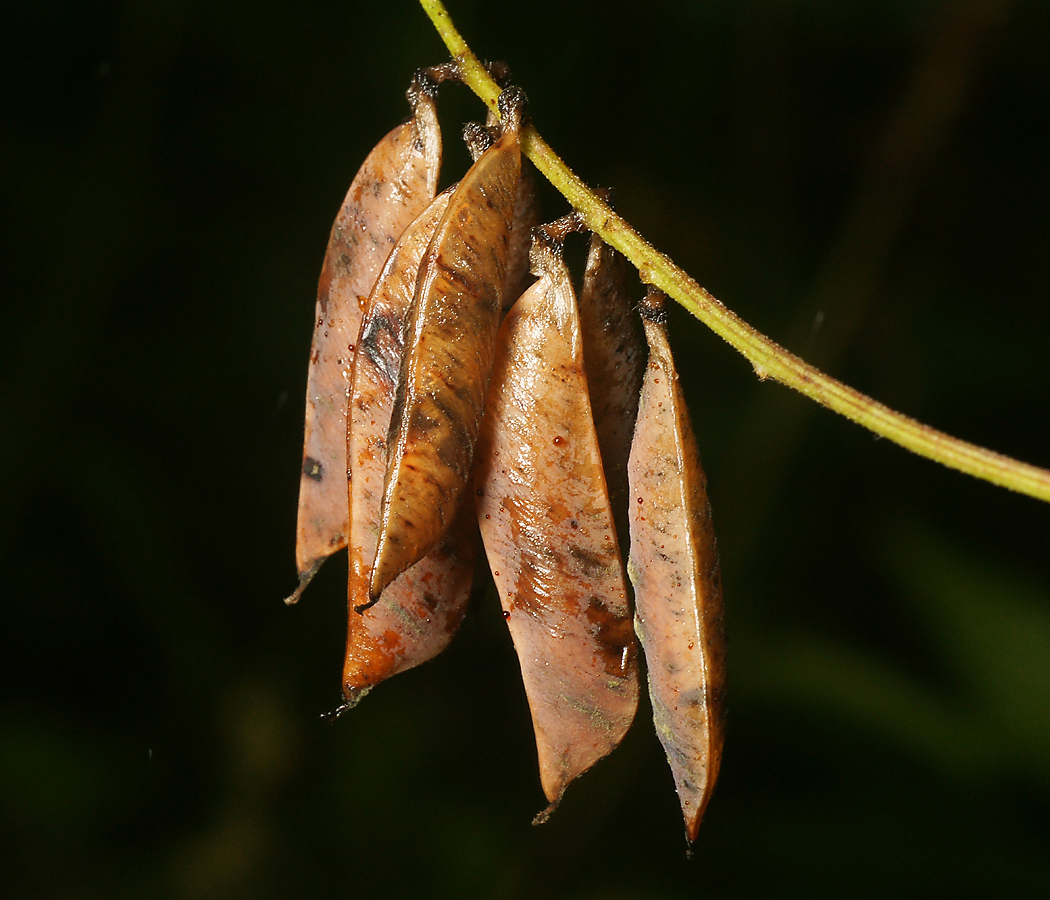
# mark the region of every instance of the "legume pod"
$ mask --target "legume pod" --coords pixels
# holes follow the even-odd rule
[[[637,317],[633,310],[626,287],[626,265],[624,257],[597,235],[591,236],[579,306],[587,380],[597,436],[619,535],[624,540],[627,536],[627,466],[645,363],[644,346]]]
[[[522,93],[510,87],[501,94],[504,128],[501,138],[480,156],[456,188],[422,263],[405,342],[405,354],[391,423],[390,454],[384,494],[379,544],[370,587],[372,603],[396,576],[431,551],[444,537],[467,490],[477,435],[492,368],[506,269],[510,231],[520,170],[519,130]]]
[[[387,586],[376,606],[357,613],[354,608],[368,605],[370,572],[377,545],[383,484],[388,459],[387,436],[403,353],[403,326],[411,304],[420,263],[451,197],[451,188],[439,196],[401,235],[377,280],[366,309],[354,365],[348,416],[347,454],[352,474],[349,484],[350,527],[349,531],[348,634],[343,676],[343,695],[350,705],[380,681],[430,659],[446,647],[462,620],[469,597],[476,551],[477,529],[468,503],[460,522],[440,545]]]
[[[718,775],[725,734],[726,645],[723,602],[717,550],[703,469],[667,339],[665,316],[658,293],[652,292],[642,308],[649,353],[629,463],[631,539],[629,569],[635,592],[635,627],[645,652],[656,731],[670,762],[685,822],[687,840],[692,844]]]
[[[352,363],[365,302],[392,247],[406,226],[434,200],[441,157],[441,140],[430,80],[418,78],[408,92],[414,116],[387,134],[371,152],[355,176],[333,225],[319,282],[307,388],[304,449],[298,513],[296,559],[300,585],[286,601],[294,603],[325,558],[347,544],[348,521],[346,498],[346,412]]]
[[[497,357],[480,436],[475,470],[476,504],[484,546],[518,656],[534,724],[543,789],[553,809],[571,781],[617,746],[633,720],[638,700],[637,654],[626,593],[625,575],[618,545],[588,396],[579,319],[569,275],[558,251],[536,242],[533,249],[533,270],[539,277],[510,310],[499,332]]]

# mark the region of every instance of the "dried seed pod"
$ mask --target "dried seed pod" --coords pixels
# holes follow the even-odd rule
[[[655,725],[672,770],[685,821],[687,840],[693,842],[718,774],[724,741],[725,717],[726,651],[723,602],[717,551],[703,470],[667,338],[661,295],[652,290],[641,308],[650,350],[629,463],[631,540],[629,569],[635,592],[636,628],[646,656]]]
[[[626,579],[616,537],[587,389],[576,299],[559,251],[536,242],[533,251],[533,270],[540,279],[522,295],[501,325],[496,363],[479,441],[475,472],[476,504],[484,545],[519,659],[535,728],[542,786],[553,810],[569,782],[617,746],[633,720],[638,700],[637,653],[626,595]]]
[[[588,387],[599,444],[618,530],[622,540],[627,537],[627,465],[645,365],[644,347],[637,318],[632,309],[626,286],[627,269],[624,257],[594,233],[591,238],[579,304]]]
[[[540,224],[540,210],[536,182],[535,167],[523,157],[511,228],[507,267],[503,292],[503,308],[506,312],[534,280],[530,272],[529,255],[532,229]]]
[[[304,450],[298,514],[296,557],[300,585],[285,602],[294,603],[325,558],[347,544],[348,516],[346,501],[346,413],[350,375],[364,304],[393,245],[407,225],[434,200],[441,157],[440,132],[433,99],[434,83],[425,76],[417,76],[408,92],[414,117],[391,131],[369,154],[353,181],[333,225],[319,283],[307,388]]]
[[[535,167],[523,157],[511,226],[506,275],[503,290],[503,312],[507,311],[533,281],[529,266],[529,255],[532,229],[540,224],[540,210],[535,178]],[[463,136],[474,161],[498,138],[499,125],[491,111],[485,127],[473,122],[465,125]]]
[[[351,705],[378,682],[432,658],[446,647],[461,621],[469,598],[478,533],[470,505],[465,503],[461,521],[438,547],[387,586],[378,605],[359,614],[354,609],[368,604],[370,572],[378,541],[382,491],[388,456],[386,441],[403,353],[403,329],[411,303],[421,260],[451,197],[451,189],[443,193],[406,229],[392,251],[371,293],[364,317],[354,365],[348,416],[347,455],[352,473],[349,488],[350,523],[348,600],[350,609],[343,681],[344,698]]]
[[[510,230],[520,169],[519,129],[523,93],[511,87],[500,96],[505,133],[480,157],[461,181],[432,240],[421,267],[406,338],[404,358],[391,427],[391,453],[384,492],[381,532],[370,588],[372,602],[397,575],[431,551],[447,532],[470,478],[474,448],[491,372],[505,277]]]

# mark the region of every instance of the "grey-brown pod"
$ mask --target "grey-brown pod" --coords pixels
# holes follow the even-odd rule
[[[668,342],[661,294],[652,290],[642,308],[649,353],[629,463],[631,544],[628,569],[634,586],[636,614],[635,626],[645,653],[656,732],[666,752],[678,792],[689,843],[693,842],[718,776],[725,733],[726,644],[721,579],[705,476]]]
[[[469,483],[474,449],[491,373],[504,286],[511,227],[520,170],[519,130],[523,93],[510,87],[500,97],[504,126],[503,135],[475,162],[456,188],[421,266],[405,341],[405,353],[391,425],[390,454],[383,503],[379,543],[370,588],[372,602],[393,579],[432,550],[446,535]]]
[[[299,587],[285,602],[294,603],[327,556],[346,546],[348,529],[346,435],[346,414],[351,371],[365,303],[383,265],[400,234],[434,199],[441,159],[441,140],[433,96],[433,82],[424,77],[416,79],[408,92],[414,116],[387,134],[371,152],[355,176],[333,225],[319,281],[307,387],[304,447],[299,500],[296,551]]]
[[[519,659],[534,724],[543,789],[553,809],[571,781],[617,746],[633,720],[638,700],[637,661],[624,573],[588,394],[580,326],[574,293],[559,250],[538,242],[533,247],[533,271],[540,277],[513,306],[500,329],[497,357],[476,459],[475,480],[478,520],[488,560]]]

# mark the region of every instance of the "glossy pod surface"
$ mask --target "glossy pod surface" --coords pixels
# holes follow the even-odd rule
[[[598,440],[618,529],[622,539],[627,537],[627,466],[645,364],[645,349],[640,327],[626,288],[626,264],[622,255],[596,235],[592,234],[579,304],[587,380]]]
[[[358,614],[354,609],[368,603],[370,571],[377,547],[383,484],[387,463],[387,435],[403,353],[403,325],[410,308],[420,262],[452,195],[449,190],[438,197],[405,231],[386,262],[369,299],[358,344],[350,396],[347,449],[352,475],[349,485],[350,524],[347,645],[343,675],[343,691],[347,702],[353,702],[380,681],[432,658],[447,646],[463,617],[469,597],[477,539],[471,508],[443,543],[387,586],[378,604]]]
[[[405,343],[405,353],[391,426],[390,457],[384,494],[379,545],[370,587],[372,601],[398,574],[430,552],[445,535],[467,489],[477,436],[492,368],[507,263],[509,236],[521,164],[517,120],[476,162],[460,182],[435,233],[421,267]]]
[[[633,720],[638,700],[637,655],[626,594],[625,575],[616,538],[587,391],[576,302],[565,265],[551,250],[539,249],[533,264],[542,276],[515,304],[500,329],[497,359],[478,448],[475,478],[478,519],[488,559],[518,656],[535,729],[542,786],[552,805],[558,802],[568,783],[617,746]]]
[[[407,225],[428,206],[435,196],[441,157],[440,133],[432,98],[421,90],[413,93],[414,118],[392,130],[371,152],[356,175],[334,222],[319,282],[308,377],[304,447],[298,516],[296,558],[301,590],[323,560],[347,544],[348,514],[346,499],[346,412],[352,364],[365,302],[392,247]]]
[[[508,310],[534,280],[530,272],[529,257],[532,229],[540,224],[540,211],[535,169],[527,159],[523,159],[512,221],[502,304],[504,311]]]
[[[644,326],[650,349],[629,465],[631,542],[629,569],[635,590],[636,628],[645,652],[656,731],[666,753],[676,783],[689,842],[695,840],[700,821],[715,784],[721,760],[725,727],[726,645],[719,564],[704,473],[670,351],[662,312],[650,310]]]

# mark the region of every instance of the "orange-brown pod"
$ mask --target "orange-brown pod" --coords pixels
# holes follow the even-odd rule
[[[629,464],[631,540],[629,570],[635,591],[636,627],[646,658],[655,725],[674,776],[690,845],[695,838],[719,771],[725,731],[726,642],[719,563],[704,474],[667,338],[661,295],[652,291],[641,309],[650,350]]]
[[[384,494],[379,544],[370,587],[371,601],[399,574],[431,551],[446,534],[469,482],[474,449],[492,367],[505,276],[510,230],[520,169],[519,127],[523,94],[510,87],[499,98],[505,130],[499,140],[485,151],[460,182],[438,227],[421,266],[405,342],[405,354],[391,423],[390,454]]]
[[[532,229],[540,224],[540,211],[534,167],[527,159],[523,159],[512,221],[508,258],[503,295],[503,310],[507,311],[534,280],[530,273],[529,256]]]
[[[369,155],[355,177],[333,225],[318,287],[315,322],[308,374],[304,448],[299,501],[296,556],[300,585],[285,602],[295,602],[324,559],[347,544],[348,516],[346,497],[346,413],[350,375],[364,304],[389,253],[403,230],[435,197],[442,145],[433,98],[433,82],[423,75],[417,78],[408,92],[414,116],[387,134]]]
[[[626,594],[626,578],[616,537],[587,389],[578,311],[568,272],[556,249],[535,243],[532,270],[540,276],[509,312],[499,332],[499,348],[479,442],[475,469],[476,507],[485,549],[519,659],[534,724],[543,789],[553,808],[570,782],[617,746],[633,720],[638,700],[637,652]]]
[[[627,270],[624,257],[595,234],[591,238],[579,304],[586,371],[595,424],[617,525],[622,539],[627,537],[627,465],[645,365],[644,343],[626,288]]]
[[[507,311],[533,281],[530,269],[529,257],[532,229],[540,224],[540,209],[536,182],[535,168],[527,159],[522,158],[517,192],[511,227],[505,280],[503,291],[503,312]],[[499,135],[499,123],[491,111],[485,127],[470,122],[464,128],[464,138],[475,162]]]
[[[349,554],[349,622],[342,691],[348,704],[353,704],[376,683],[432,658],[447,646],[465,613],[473,573],[477,531],[469,504],[459,526],[452,529],[446,541],[392,582],[383,593],[379,604],[360,613],[354,610],[368,603],[370,570],[377,546],[381,499],[388,454],[386,441],[403,351],[403,324],[410,308],[420,262],[451,197],[451,189],[442,194],[405,230],[386,262],[368,301],[354,364],[349,409],[347,456],[353,473],[349,486],[350,525]]]

